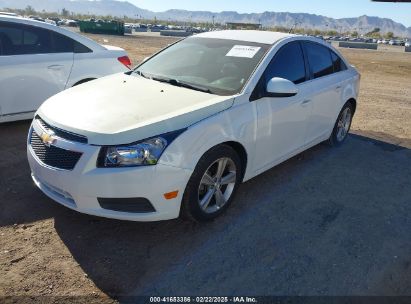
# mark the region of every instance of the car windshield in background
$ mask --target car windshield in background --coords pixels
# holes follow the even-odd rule
[[[232,95],[240,92],[256,67],[262,58],[270,47],[270,45],[250,42],[221,39],[201,38],[192,37],[184,40],[171,46],[140,65],[134,72],[144,77],[191,89],[219,95]]]

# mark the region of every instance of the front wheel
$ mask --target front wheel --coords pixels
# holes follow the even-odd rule
[[[338,146],[342,144],[345,140],[349,132],[351,126],[353,115],[353,108],[352,104],[349,102],[345,104],[340,113],[335,124],[333,131],[329,139],[328,138],[328,143],[332,146]]]
[[[214,219],[226,210],[231,203],[242,177],[242,168],[240,159],[238,155],[230,146],[224,145],[220,145],[213,148],[204,154],[198,163],[187,185],[182,202],[182,212],[184,216],[196,221],[208,221]]]

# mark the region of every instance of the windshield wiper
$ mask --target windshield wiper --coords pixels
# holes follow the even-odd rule
[[[138,70],[136,70],[135,73],[145,78],[150,79],[152,78],[148,76],[142,72]]]
[[[207,93],[212,94],[213,94],[211,90],[210,89],[198,86],[183,82],[179,82],[180,86],[183,87],[190,89]]]
[[[182,82],[176,79],[165,77],[144,74],[144,73],[136,69],[135,73],[145,78],[153,80],[170,84],[175,86],[182,87],[198,91],[204,92],[206,93],[213,94],[211,90],[209,89],[198,86],[184,82]]]
[[[212,91],[209,89],[198,86],[184,82],[182,82],[179,80],[171,78],[156,76],[152,76],[151,79],[157,81],[167,83],[175,86],[182,87],[190,89],[207,93],[212,94]]]

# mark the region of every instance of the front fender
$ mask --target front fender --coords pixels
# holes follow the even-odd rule
[[[254,155],[257,121],[257,115],[255,103],[247,102],[233,107],[201,121],[191,126],[175,140],[165,151],[159,161],[159,163],[182,168],[190,170],[194,170],[200,158],[211,148],[225,142],[232,141],[239,143],[243,146],[248,156]],[[248,180],[248,174],[250,176],[252,160],[248,159],[245,172],[244,180]]]

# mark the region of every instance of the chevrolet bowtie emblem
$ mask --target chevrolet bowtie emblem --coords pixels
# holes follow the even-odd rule
[[[54,136],[54,132],[42,132],[41,136],[40,137],[42,141],[46,146],[50,147],[56,140],[56,138]]]

